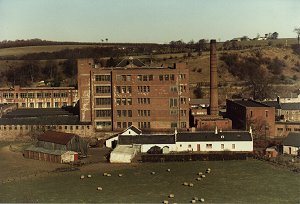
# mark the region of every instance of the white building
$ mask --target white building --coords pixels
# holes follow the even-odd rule
[[[286,154],[295,155],[299,155],[300,151],[300,133],[290,132],[286,138],[284,139],[283,144],[283,153]]]

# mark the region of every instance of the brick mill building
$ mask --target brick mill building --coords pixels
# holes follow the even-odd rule
[[[250,128],[250,125],[253,129],[254,137],[262,138],[271,137],[275,137],[275,108],[253,100],[247,100],[241,99],[243,100],[226,100],[227,116],[232,120],[232,124],[234,129],[241,129],[246,130]]]
[[[98,67],[92,59],[82,59],[78,60],[78,90],[80,97],[80,118],[81,122],[91,122],[94,127],[98,130],[121,130],[133,125],[141,129],[162,130],[160,129],[183,128],[189,128],[189,71],[186,67],[186,63],[177,63],[172,67],[146,67],[143,63],[136,59],[130,58],[122,60],[116,67]]]
[[[0,88],[0,104],[16,104],[20,108],[59,108],[65,106],[74,106],[77,102],[79,100],[78,95],[78,91],[73,87],[24,87],[17,86],[10,88]]]

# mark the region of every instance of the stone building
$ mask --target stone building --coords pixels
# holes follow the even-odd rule
[[[226,104],[227,108],[226,109],[227,115],[232,121],[232,125],[234,129],[241,129],[246,130],[250,128],[250,125],[253,129],[254,137],[258,138],[275,137],[275,108],[253,100],[247,100],[241,99],[243,100],[226,100]]]
[[[148,67],[136,59],[130,58],[124,60],[115,67],[99,67],[90,59],[82,59],[78,60],[78,90],[80,97],[80,118],[81,122],[91,122],[96,130],[121,130],[134,125],[141,129],[148,129],[155,130],[176,128],[182,128],[184,129],[189,127],[189,73],[185,63],[177,63],[172,67]]]
[[[20,108],[59,108],[65,106],[74,106],[77,102],[79,100],[78,95],[78,91],[73,87],[24,87],[16,86],[12,88],[0,88],[0,103],[15,104]]]

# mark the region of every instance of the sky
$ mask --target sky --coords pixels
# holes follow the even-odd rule
[[[134,42],[167,43],[173,40],[182,40],[186,42],[192,40],[197,41],[201,39],[217,39],[217,41],[225,41],[237,37],[247,36],[254,39],[259,33],[262,37],[265,33],[279,32],[279,38],[287,38],[296,37],[293,29],[300,26],[300,0],[0,0],[0,41],[6,40],[27,39],[39,38],[44,40],[63,41],[96,42],[108,38],[108,42]]]

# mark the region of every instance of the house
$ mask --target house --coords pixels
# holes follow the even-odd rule
[[[290,132],[287,137],[283,140],[283,152],[284,154],[295,155],[300,155],[300,133],[296,133]]]
[[[62,163],[65,162],[70,162],[78,160],[78,154],[87,155],[87,143],[81,139],[78,135],[59,132],[49,131],[37,137],[36,145],[33,145],[24,150],[24,157],[34,159],[46,161]]]

